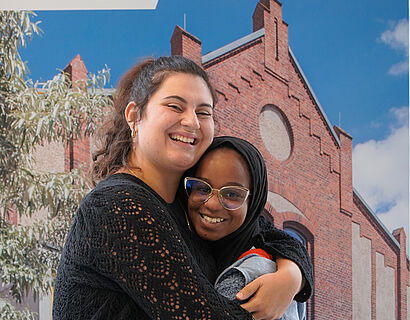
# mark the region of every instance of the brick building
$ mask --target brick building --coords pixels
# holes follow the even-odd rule
[[[401,320],[410,319],[410,293],[409,260],[406,254],[406,237],[403,227],[390,234],[352,185],[352,137],[342,129],[331,125],[288,44],[288,25],[282,18],[282,5],[274,0],[260,0],[253,14],[253,32],[246,36],[205,55],[201,54],[201,41],[176,25],[171,40],[171,54],[187,56],[200,64],[209,73],[219,96],[216,114],[219,125],[218,135],[234,135],[247,139],[257,146],[265,158],[269,176],[269,196],[266,208],[274,217],[276,226],[284,228],[304,242],[312,257],[316,281],[314,295],[307,305],[308,319],[347,319],[362,320],[366,319]],[[76,166],[89,156],[89,141],[75,141],[64,150],[65,161],[60,164],[66,171]],[[73,75],[73,80],[86,74],[86,68],[78,55],[65,70]]]
[[[260,0],[253,14],[253,33],[205,55],[201,54],[201,41],[178,26],[174,30],[171,40],[171,53],[188,57],[201,64],[210,75],[219,95],[216,115],[219,123],[219,134],[235,135],[249,140],[260,149],[267,163],[269,175],[269,196],[266,208],[274,217],[276,225],[284,228],[299,236],[305,242],[313,260],[316,280],[314,296],[308,304],[308,319],[410,319],[410,294],[409,261],[406,255],[406,236],[403,229],[399,229],[390,234],[354,188],[352,184],[352,137],[342,129],[331,125],[288,44],[288,25],[282,18],[282,5],[274,0]]]

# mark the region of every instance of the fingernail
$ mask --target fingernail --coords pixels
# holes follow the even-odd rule
[[[236,295],[236,298],[240,300],[244,299],[244,294],[240,292]]]

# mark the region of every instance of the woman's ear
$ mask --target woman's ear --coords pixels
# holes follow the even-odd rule
[[[127,123],[131,126],[135,125],[135,124],[138,120],[138,116],[136,108],[136,103],[133,101],[132,101],[127,104],[125,111],[125,116]]]
[[[136,103],[132,101],[130,102],[129,102],[125,110],[125,117],[131,131],[131,137],[134,138],[136,137],[137,130],[138,116],[138,112],[136,108]]]
[[[125,118],[127,121],[129,125],[131,121],[132,122],[137,121],[136,116],[137,116],[137,112],[135,109],[136,104],[134,101],[130,101],[125,108]]]

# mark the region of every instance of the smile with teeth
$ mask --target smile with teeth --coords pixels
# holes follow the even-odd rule
[[[208,222],[211,223],[215,224],[218,223],[225,221],[225,219],[221,218],[217,218],[217,217],[215,218],[207,216],[203,214],[200,214],[201,217]]]
[[[178,141],[191,144],[192,145],[194,145],[196,139],[194,138],[186,137],[181,135],[175,134],[171,134],[170,137],[172,140],[177,141]]]

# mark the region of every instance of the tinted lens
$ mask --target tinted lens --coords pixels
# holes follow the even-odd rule
[[[206,200],[208,198],[212,191],[210,187],[205,183],[200,181],[191,179],[187,179],[186,182],[186,190],[191,200],[198,202],[202,202]]]
[[[240,207],[243,204],[247,197],[248,193],[249,192],[245,190],[240,188],[232,187],[225,187],[220,190],[221,200],[223,205],[228,209],[236,209]]]

